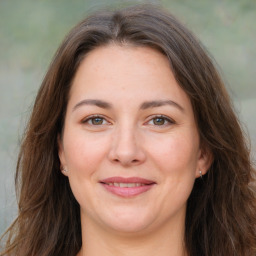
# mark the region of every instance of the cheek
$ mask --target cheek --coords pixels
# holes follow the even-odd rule
[[[167,217],[175,214],[181,211],[185,211],[187,201],[191,193],[194,184],[198,150],[199,145],[199,141],[196,136],[197,134],[185,132],[180,133],[174,132],[160,140],[160,136],[151,140],[152,147],[148,147],[150,157],[154,166],[159,171],[159,184],[161,185],[156,197],[158,198],[157,202],[159,213]]]
[[[108,147],[108,141],[103,138],[95,138],[95,136],[90,136],[86,135],[82,132],[75,132],[71,133],[67,133],[67,135],[64,139],[65,156],[68,170],[68,176],[71,189],[76,199],[82,208],[88,208],[87,203],[90,207],[92,203],[92,198],[95,198],[94,189],[94,185],[97,181],[98,176],[98,170],[101,169],[102,160],[105,156],[106,150],[107,145]]]
[[[183,174],[185,172],[195,170],[197,163],[197,159],[199,147],[199,140],[196,133],[190,134],[192,133],[185,134],[183,133],[170,134],[170,136],[166,136],[163,140],[156,140],[152,143],[153,147],[150,147],[150,154],[152,159],[162,167],[161,169],[169,173]]]
[[[94,171],[95,166],[99,165],[102,159],[105,155],[108,145],[108,140],[105,138],[100,138],[95,135],[90,136],[86,135],[82,132],[77,132],[75,133],[69,133],[69,136],[66,137],[64,142],[65,142],[64,146],[65,150],[65,155],[67,166],[72,172],[78,174],[76,175],[81,175],[86,173],[87,175]]]

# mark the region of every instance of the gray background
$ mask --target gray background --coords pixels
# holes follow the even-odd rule
[[[25,123],[29,116],[34,98],[47,68],[55,51],[63,38],[69,30],[73,26],[88,13],[106,5],[115,5],[137,3],[142,1],[107,1],[57,0],[53,1],[47,0],[0,0],[0,179],[0,234],[4,231],[14,218],[17,212],[14,184],[14,177],[16,161],[19,148],[19,143],[22,136]],[[200,39],[214,57],[218,64],[229,91],[234,101],[237,113],[247,134],[251,136],[251,144],[255,153],[256,145],[256,122],[255,118],[256,102],[256,87],[255,83],[256,75],[256,0],[220,0],[216,1],[206,0],[164,0],[151,2],[159,3],[166,7],[193,31]]]

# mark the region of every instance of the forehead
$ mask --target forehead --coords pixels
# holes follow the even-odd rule
[[[167,99],[170,97],[181,101],[185,100],[187,105],[190,102],[186,94],[177,83],[170,67],[167,57],[158,51],[149,47],[143,47],[127,45],[123,46],[111,44],[110,45],[99,47],[89,52],[81,63],[75,75],[70,93],[70,100],[76,99],[81,101],[84,97],[91,98],[101,98],[105,100],[107,98],[116,101],[121,99],[134,100],[143,100],[143,98],[150,100],[155,100],[155,98]]]

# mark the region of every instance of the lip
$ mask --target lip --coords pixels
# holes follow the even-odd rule
[[[99,181],[101,182],[99,183],[108,191],[118,196],[125,197],[133,197],[149,191],[156,183],[155,181],[138,177],[110,177]],[[120,182],[122,187],[120,187]]]

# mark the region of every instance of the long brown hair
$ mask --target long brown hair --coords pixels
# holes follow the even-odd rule
[[[219,75],[206,51],[192,34],[170,14],[154,6],[146,5],[139,5],[115,11],[106,11],[97,13],[85,19],[72,30],[61,45],[43,81],[35,102],[32,114],[25,133],[18,160],[16,176],[16,183],[19,199],[19,216],[6,233],[7,239],[5,250],[1,255],[44,256],[54,255],[71,256],[76,255],[81,247],[81,230],[79,206],[72,194],[67,178],[61,174],[58,154],[57,139],[61,133],[72,80],[81,61],[89,51],[97,47],[112,43],[138,45],[151,47],[158,50],[168,57],[173,72],[178,83],[190,98],[198,127],[202,146],[211,151],[214,158],[212,165],[203,179],[197,179],[187,204],[185,243],[189,256],[218,256],[223,255],[254,256],[256,252],[256,207],[255,192],[253,188],[253,170],[246,142],[228,95]]]

